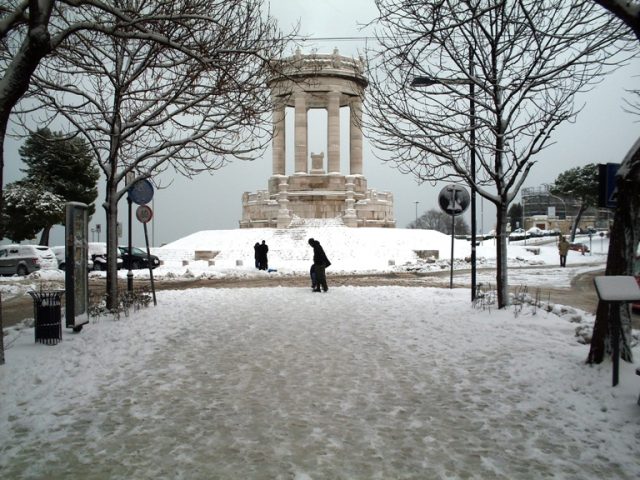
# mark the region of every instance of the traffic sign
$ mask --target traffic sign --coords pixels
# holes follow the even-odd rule
[[[147,179],[141,179],[132,184],[128,189],[128,195],[131,200],[135,203],[139,205],[143,205],[149,203],[153,197],[154,191],[153,184]]]
[[[141,205],[137,208],[136,213],[136,218],[142,223],[147,223],[152,219],[153,215],[152,209],[146,205]]]
[[[620,164],[612,163],[598,164],[599,172],[599,193],[598,206],[601,208],[615,208],[617,205],[617,195],[616,176]]]
[[[468,191],[463,187],[456,185],[447,185],[439,192],[438,202],[441,209],[449,215],[454,216],[462,215],[470,205],[470,196]]]

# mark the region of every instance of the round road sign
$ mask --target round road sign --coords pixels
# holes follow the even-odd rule
[[[152,219],[153,215],[152,209],[146,205],[141,205],[137,208],[136,213],[136,218],[142,223],[147,223]]]
[[[153,184],[147,179],[141,179],[132,184],[128,189],[128,195],[131,200],[135,203],[139,205],[143,205],[149,203],[153,197],[154,191]]]
[[[455,216],[460,215],[466,211],[470,203],[470,195],[466,189],[457,185],[447,185],[439,192],[438,202],[441,209],[449,215]]]

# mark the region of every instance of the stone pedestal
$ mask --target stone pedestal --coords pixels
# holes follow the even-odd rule
[[[310,173],[313,174],[324,174],[325,172],[323,166],[324,157],[324,153],[316,154],[312,153],[311,155],[312,163],[312,167]]]

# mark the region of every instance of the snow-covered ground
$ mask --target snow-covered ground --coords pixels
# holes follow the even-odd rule
[[[310,236],[320,240],[332,262],[327,293],[287,287],[158,291],[158,304],[117,318],[97,317],[78,334],[66,330],[58,346],[35,344],[33,328],[22,326],[5,330],[6,364],[0,368],[0,469],[3,478],[216,479],[391,479],[488,478],[637,479],[640,475],[637,446],[640,436],[639,378],[633,365],[621,362],[620,385],[611,388],[611,364],[585,365],[589,346],[580,343],[575,329],[592,325],[593,316],[562,305],[503,310],[472,308],[467,289],[408,287],[331,287],[331,274],[447,268],[450,237],[426,231],[310,227],[286,234],[276,230],[203,231],[154,251],[166,262],[153,275],[168,278],[307,274],[311,259]],[[565,286],[576,271],[603,267],[605,257],[594,240],[592,256],[570,251],[567,269],[559,269],[556,245],[541,246],[538,256],[517,245],[509,246],[510,282],[515,271],[526,284]],[[253,268],[253,244],[264,239],[270,245],[270,274]],[[490,266],[496,262],[492,240],[478,248],[479,265]],[[468,268],[469,243],[460,240],[455,246],[458,268]],[[419,261],[412,251],[438,249],[438,262]],[[205,260],[194,261],[195,251],[219,251],[212,266]],[[33,286],[55,278],[55,274],[32,277]],[[3,292],[11,292],[12,279],[3,279]],[[519,265],[541,265],[540,269],[515,269]]]

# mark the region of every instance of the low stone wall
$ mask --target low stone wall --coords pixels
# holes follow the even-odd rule
[[[433,259],[439,259],[439,250],[414,250],[414,251],[418,257],[424,260]]]

